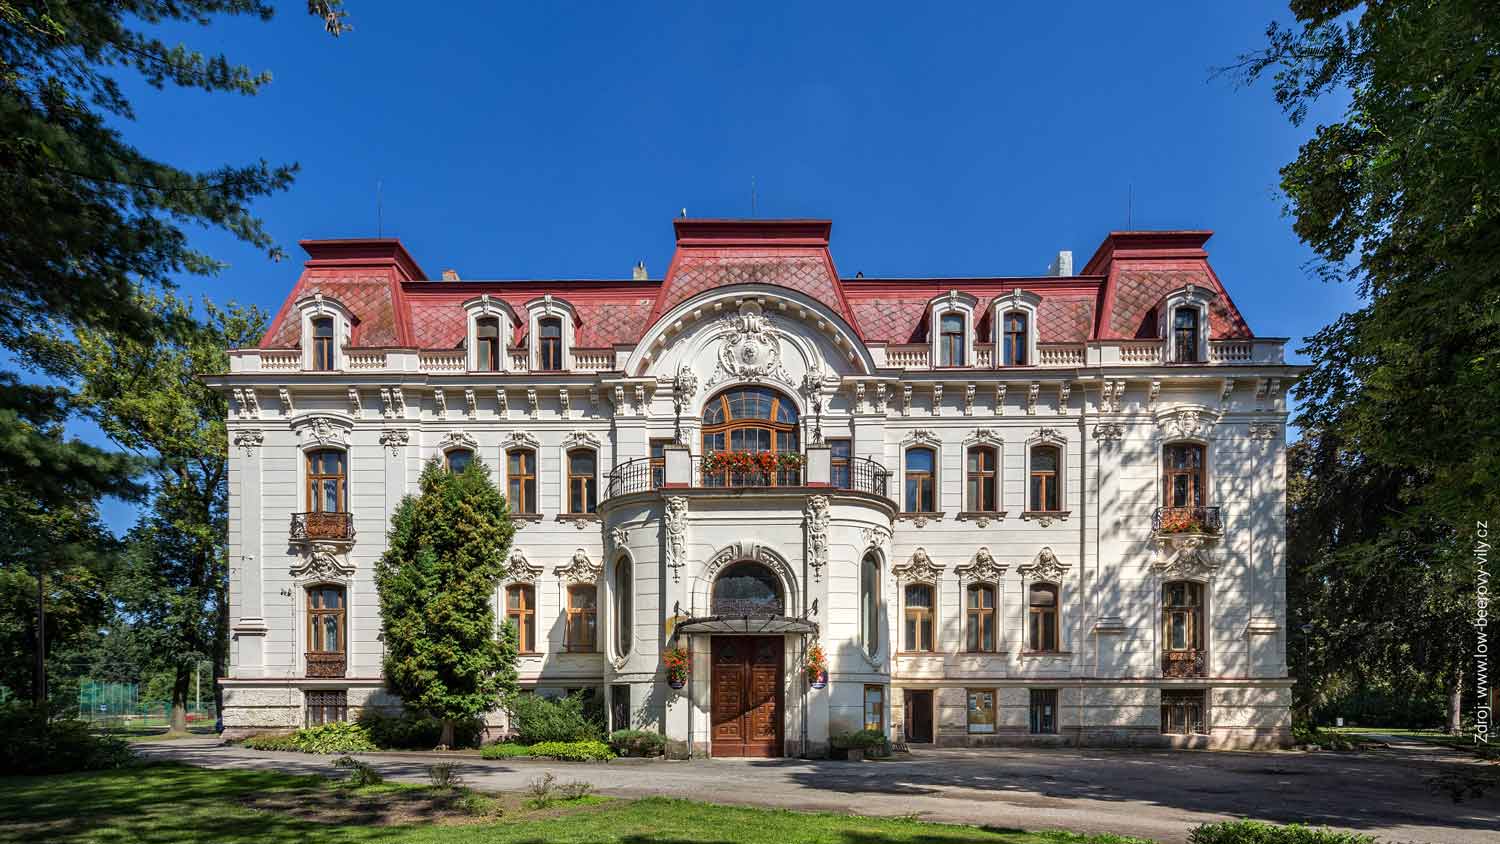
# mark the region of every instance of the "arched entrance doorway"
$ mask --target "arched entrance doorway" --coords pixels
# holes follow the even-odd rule
[[[711,751],[713,756],[781,756],[783,751],[783,688],[784,636],[714,635],[711,648]],[[770,620],[783,616],[785,603],[782,585],[775,573],[762,564],[745,561],[728,566],[714,582],[711,595],[711,612],[717,617]],[[745,630],[755,629],[753,624],[745,624]]]

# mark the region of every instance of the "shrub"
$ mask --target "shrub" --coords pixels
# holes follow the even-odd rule
[[[520,743],[508,742],[486,745],[481,750],[481,757],[485,759],[500,759],[520,757],[532,755],[530,745]]]
[[[495,799],[487,795],[472,791],[465,791],[460,801],[460,805],[465,814],[475,817],[498,817],[504,815],[504,810]]]
[[[334,761],[335,767],[342,769],[349,769],[349,776],[345,783],[353,787],[361,787],[381,784],[384,780],[377,770],[368,764],[345,754]]]
[[[418,713],[404,712],[397,716],[387,715],[374,710],[365,710],[357,721],[368,733],[374,744],[383,749],[430,749],[439,745],[441,739],[442,723],[440,719]],[[460,719],[455,723],[454,738],[454,747],[478,747],[484,728],[482,719]]]
[[[533,779],[527,786],[527,792],[530,796],[526,803],[533,809],[542,809],[549,807],[557,800],[573,801],[587,797],[593,790],[593,784],[582,781],[574,781],[558,784],[554,774],[547,772],[541,777]]]
[[[561,699],[549,699],[536,694],[516,695],[510,702],[509,709],[513,719],[513,726],[521,741],[526,743],[551,742],[569,742],[602,739],[603,726],[594,711],[595,707],[581,694],[574,694]]]
[[[666,737],[660,733],[644,730],[624,729],[610,733],[609,745],[621,756],[642,757],[656,757],[664,754],[667,742]]]
[[[597,740],[567,742],[542,742],[531,746],[529,755],[568,761],[604,761],[612,758],[616,755],[609,745]]]
[[[1373,836],[1298,825],[1283,825],[1244,820],[1221,822],[1201,825],[1190,831],[1189,844],[1374,844],[1377,840]]]
[[[346,753],[374,751],[378,749],[363,726],[348,722],[333,722],[327,724],[301,729],[289,734],[260,735],[245,739],[241,744],[251,749],[262,750],[297,751],[307,753]]]
[[[1322,730],[1315,726],[1305,723],[1294,725],[1293,736],[1294,744],[1298,746],[1313,745],[1325,750],[1344,751],[1358,749],[1358,742],[1343,733]]]
[[[13,702],[0,705],[0,775],[33,775],[120,768],[133,763],[134,756],[127,743],[117,738],[92,734],[87,723],[71,718],[49,719],[44,712],[26,703]]]
[[[875,755],[883,755],[889,751],[887,739],[881,731],[868,729],[837,734],[830,737],[830,744],[836,749],[860,749]]]

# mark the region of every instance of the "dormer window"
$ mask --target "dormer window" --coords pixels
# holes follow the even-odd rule
[[[500,321],[495,317],[482,317],[476,321],[476,369],[480,371],[500,371],[502,351]]]
[[[335,325],[332,317],[320,317],[312,319],[312,370],[330,371],[335,369],[334,349],[335,341]]]
[[[963,313],[949,312],[942,315],[940,319],[940,332],[939,345],[941,366],[965,366],[965,321]]]
[[[1203,361],[1199,350],[1200,312],[1199,308],[1194,306],[1182,306],[1175,308],[1173,316],[1173,330],[1174,352],[1173,363],[1198,363]]]
[[[1029,364],[1028,348],[1029,344],[1028,331],[1028,314],[1023,311],[1009,311],[1004,314],[1002,342],[1002,363],[1006,366],[1023,366]]]
[[[549,317],[538,320],[538,369],[546,371],[562,370],[563,331],[561,318]]]

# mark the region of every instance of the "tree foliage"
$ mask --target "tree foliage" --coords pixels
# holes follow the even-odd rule
[[[1294,124],[1302,125],[1315,102],[1330,95],[1349,98],[1338,120],[1318,126],[1280,176],[1295,231],[1316,253],[1321,276],[1357,286],[1361,304],[1311,337],[1306,349],[1314,368],[1296,387],[1305,442],[1296,458],[1301,490],[1294,490],[1291,530],[1293,600],[1304,602],[1321,656],[1308,670],[1350,670],[1442,684],[1454,698],[1450,720],[1455,724],[1467,629],[1462,609],[1473,606],[1475,570],[1470,548],[1476,524],[1500,511],[1500,287],[1492,282],[1500,254],[1500,63],[1500,17],[1492,4],[1473,0],[1402,3],[1294,0],[1295,27],[1270,26],[1268,49],[1244,58],[1238,68],[1249,81],[1270,76],[1276,98]]]
[[[387,686],[409,708],[444,720],[443,744],[453,746],[453,722],[494,710],[504,696],[516,692],[516,642],[514,630],[506,624],[498,635],[493,601],[501,578],[514,529],[501,496],[482,461],[475,460],[461,472],[449,472],[436,460],[429,462],[421,475],[418,494],[405,497],[392,517],[387,549],[375,566],[386,654],[383,668]]]

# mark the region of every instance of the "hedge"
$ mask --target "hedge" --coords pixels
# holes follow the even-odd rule
[[[1280,825],[1255,821],[1239,820],[1200,825],[1190,832],[1188,844],[1376,844],[1377,839],[1365,834],[1297,825]]]

